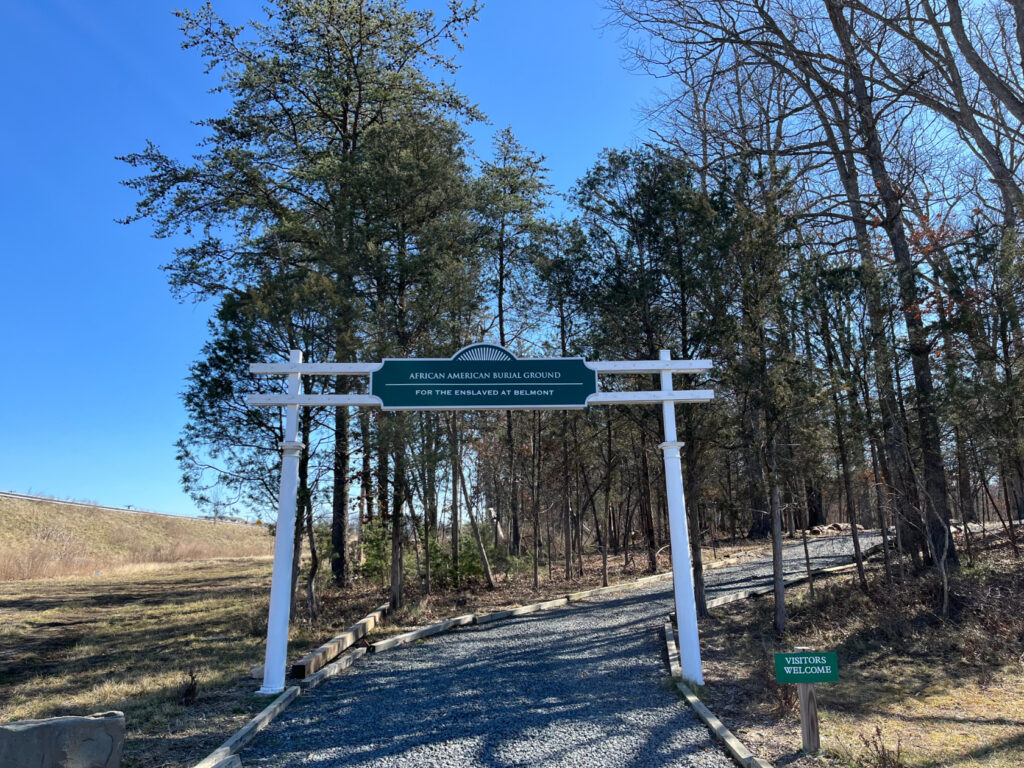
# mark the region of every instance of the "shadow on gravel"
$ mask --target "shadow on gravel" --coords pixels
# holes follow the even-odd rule
[[[722,767],[730,765],[704,728],[666,682],[661,621],[671,607],[672,590],[666,586],[652,593],[634,594],[465,630],[450,636],[376,656],[299,700],[240,756],[245,766],[326,768],[330,766],[484,766],[488,768],[541,765],[690,766]]]

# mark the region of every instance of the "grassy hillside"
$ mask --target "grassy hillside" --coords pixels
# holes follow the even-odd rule
[[[266,555],[272,554],[272,540],[264,527],[83,506],[42,499],[38,500],[0,496],[0,581],[88,574],[139,564],[231,557]]]

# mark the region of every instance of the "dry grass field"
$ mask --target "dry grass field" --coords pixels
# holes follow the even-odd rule
[[[71,505],[49,500],[33,500],[0,496],[0,581],[108,573],[113,569],[147,563],[175,562],[223,557],[269,556],[272,552],[273,541],[264,527]]]
[[[126,713],[127,733],[124,768],[187,768],[211,751],[267,704],[267,698],[254,695],[260,683],[247,675],[250,667],[263,662],[271,561],[264,557],[130,565],[88,576],[0,582],[0,722],[119,709]],[[374,640],[459,613],[487,611],[558,596],[600,583],[600,558],[587,559],[585,577],[568,583],[542,575],[541,591],[535,593],[528,577],[497,578],[498,588],[491,592],[467,583],[463,589],[419,599],[411,582],[408,607],[374,632]],[[301,602],[290,635],[290,659],[299,657],[387,601],[380,586],[360,579],[357,586],[343,591],[328,587],[323,592],[321,619],[311,622]],[[629,581],[643,574],[615,563],[609,567],[611,581]],[[183,696],[194,673],[197,686],[196,697]]]
[[[255,685],[240,685],[245,669],[261,660],[263,645],[260,611],[265,611],[271,564],[267,558],[218,560],[125,568],[109,575],[0,583],[0,620],[5,628],[0,637],[0,721],[40,718],[118,709],[125,712],[128,734],[124,768],[188,765],[207,745],[212,749],[232,727],[237,727],[265,701],[251,696]],[[195,702],[179,698],[190,671],[196,674],[199,687]]]

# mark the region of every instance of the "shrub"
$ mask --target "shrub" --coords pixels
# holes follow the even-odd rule
[[[902,760],[901,745],[900,737],[898,735],[895,751],[886,746],[883,740],[881,727],[876,725],[874,734],[869,738],[862,735],[860,737],[867,750],[867,762],[861,761],[861,767],[866,768],[907,768]]]

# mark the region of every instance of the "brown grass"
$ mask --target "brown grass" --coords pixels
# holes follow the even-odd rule
[[[930,572],[896,585],[885,585],[877,562],[870,569],[871,594],[863,594],[850,574],[818,579],[813,601],[806,586],[788,590],[790,625],[784,638],[773,634],[771,598],[739,602],[723,608],[701,626],[705,655],[705,701],[753,751],[778,766],[905,766],[912,768],[1008,768],[1024,764],[1024,611],[1024,566],[1010,555],[1006,540],[996,537],[972,565],[965,565],[952,581],[952,610],[949,618],[938,615],[939,588]],[[817,759],[800,754],[799,714],[780,705],[780,687],[775,684],[769,653],[800,645],[839,652],[841,682],[817,685],[823,752]]]
[[[0,583],[0,722],[117,709],[125,712],[128,730],[123,768],[185,768],[205,756],[268,703],[254,693],[260,682],[247,676],[250,667],[263,662],[271,563],[267,558],[139,565],[93,576]],[[407,608],[374,632],[373,641],[442,618],[547,599],[600,584],[600,557],[587,557],[584,578],[564,581],[557,573],[550,583],[544,570],[540,591],[533,591],[530,577],[499,574],[497,589],[489,592],[476,583],[467,583],[463,589],[421,599],[410,578]],[[290,635],[289,659],[295,659],[352,624],[387,599],[379,585],[360,580],[348,590],[325,589],[321,619],[313,623],[301,601]],[[628,581],[643,575],[638,569],[622,569],[621,560],[609,564],[610,581]]]
[[[5,694],[0,705],[0,720],[17,720],[118,709],[125,712],[128,729],[125,768],[136,766],[184,765],[197,750],[180,750],[183,738],[212,749],[228,727],[239,725],[259,702],[246,700],[247,691],[238,685],[241,670],[258,661],[263,643],[240,632],[253,591],[265,592],[271,564],[264,560],[226,560],[162,565],[159,570],[130,571],[97,577],[0,583],[0,608],[6,629],[0,636],[0,686]],[[194,706],[178,703],[182,682],[190,668],[195,670],[199,696]],[[199,713],[211,715],[209,724],[202,724]]]
[[[53,578],[109,572],[114,569],[146,563],[163,563],[226,557],[269,556],[272,551],[272,539],[263,527],[139,513],[66,505],[53,501],[38,501],[0,497],[0,581]]]

